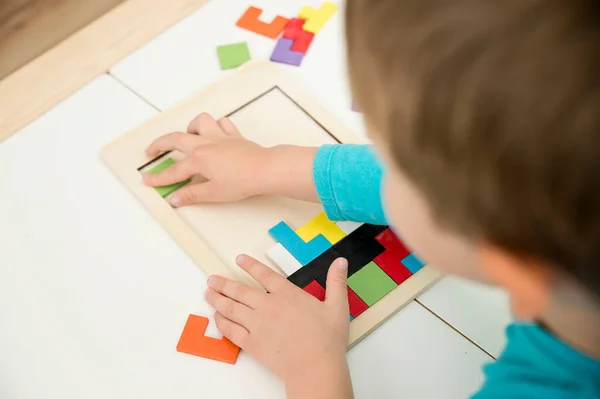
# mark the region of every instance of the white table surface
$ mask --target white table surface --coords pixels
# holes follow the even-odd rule
[[[268,57],[273,42],[234,27],[235,21],[249,4],[238,0],[215,0],[115,66],[110,74],[99,78],[0,145],[0,398],[283,398],[283,386],[243,352],[235,367],[175,352],[175,347],[188,313],[212,314],[202,299],[206,277],[101,162],[97,153],[104,145],[157,114],[167,108],[225,74],[219,70],[214,51],[215,45],[248,39],[254,59]],[[356,398],[463,398],[475,391],[482,382],[481,366],[493,359],[460,334],[455,329],[496,357],[504,342],[503,329],[510,318],[504,293],[452,278],[446,278],[419,298],[429,311],[414,301],[348,353]],[[349,111],[350,98],[344,70],[341,18],[339,14],[320,32],[301,68],[288,68],[322,104],[359,134],[364,134],[359,114]],[[252,4],[268,8],[273,14],[294,15],[303,4],[320,5],[320,1],[256,1]],[[219,336],[213,327],[209,334]]]

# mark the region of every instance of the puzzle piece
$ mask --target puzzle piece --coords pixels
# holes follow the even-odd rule
[[[322,301],[326,295],[327,272],[332,262],[343,255],[348,261],[348,291],[349,316],[351,321],[367,310],[372,305],[384,297],[413,274],[412,270],[420,268],[422,263],[387,226],[343,222],[333,223],[327,219],[324,212],[306,224],[311,227],[303,231],[299,228],[294,237],[298,239],[314,237],[324,237],[321,225],[331,223],[335,225],[339,230],[347,229],[350,233],[304,266],[297,269],[293,274],[289,276],[288,280]],[[282,231],[290,235],[289,227],[283,223]],[[306,237],[302,234],[310,232]],[[410,267],[403,265],[407,263]]]
[[[177,345],[177,351],[197,356],[232,364],[236,362],[240,349],[228,339],[224,337],[220,339],[205,336],[204,334],[208,325],[208,319],[204,317],[190,314],[186,322],[184,329]]]
[[[291,47],[291,51],[300,52],[306,54],[315,35],[314,33],[308,32],[302,29],[303,24],[304,25],[305,21],[304,19],[296,18],[292,18],[287,24],[282,37],[288,39],[292,39],[293,43]]]
[[[245,63],[251,59],[251,58],[248,46],[246,42],[237,43],[219,46],[217,48],[217,54],[219,59],[220,65],[222,70],[235,68]]]
[[[324,301],[325,299],[326,292],[324,288],[316,281],[312,281],[312,282],[307,285],[307,286],[302,289],[307,292],[316,298],[321,301]]]
[[[318,9],[314,9],[313,7],[307,6],[303,7],[299,14],[300,18],[307,20],[303,27],[305,31],[317,34],[327,22],[335,13],[338,7],[332,3],[326,2]]]
[[[298,14],[299,19],[308,20],[317,17],[318,13],[317,9],[314,8],[310,6],[304,6],[300,11]]]
[[[321,213],[300,228],[296,230],[296,234],[306,242],[307,242],[314,238],[321,233],[331,244],[335,244],[347,236],[334,222],[333,222],[328,219],[325,213]]]
[[[320,282],[321,286],[325,287],[325,283],[317,279],[324,274],[326,276],[329,267],[334,260],[340,257],[340,254],[332,247],[331,247],[306,265],[302,267],[294,273],[288,277],[288,280],[302,289],[315,279]]]
[[[250,6],[247,10],[239,19],[236,24],[239,27],[270,38],[276,39],[282,31],[283,31],[289,20],[281,16],[277,16],[272,22],[268,23],[259,20],[259,18],[262,13],[262,9]]]
[[[413,273],[400,262],[411,254],[410,252],[402,242],[392,230],[388,228],[374,238],[387,249],[382,253],[372,260],[398,284],[400,284],[410,277]]]
[[[362,112],[358,104],[354,99],[352,102],[351,109],[352,111],[357,112]]]
[[[390,228],[388,228],[382,232],[375,237],[376,240],[386,248],[386,250],[393,252],[399,261],[410,255],[411,252],[397,236]]]
[[[304,266],[322,254],[332,246],[327,239],[321,235],[318,235],[308,242],[304,242],[285,222],[281,222],[269,230],[269,234],[278,242],[282,244],[286,249],[289,252]]]
[[[302,27],[306,21],[305,19],[299,18],[291,18],[288,22],[284,30],[284,38],[286,34],[294,33],[298,33],[299,30],[302,30]],[[287,37],[292,39],[295,37],[291,36],[293,37]],[[311,32],[306,32],[309,33]]]
[[[304,57],[304,53],[292,51],[291,48],[294,42],[292,39],[280,38],[277,42],[274,49],[270,59],[272,61],[296,66],[300,66]]]
[[[348,286],[369,306],[371,306],[398,286],[380,267],[372,261],[350,277],[348,279]]]
[[[165,186],[154,187],[155,189],[163,198],[171,194],[191,181],[190,179],[185,180],[185,181]],[[176,163],[174,159],[170,158],[167,158],[159,164],[145,172],[151,174],[159,173],[172,166]]]
[[[321,255],[306,265],[302,267],[294,273],[288,277],[288,280],[297,286],[303,288],[315,280],[324,273],[326,273],[327,268],[323,268],[326,263],[321,261],[321,259],[329,255],[329,251],[333,251],[332,247]]]
[[[349,287],[347,287],[348,295],[349,307],[350,315],[354,318],[358,317],[362,313],[368,309],[368,305]]]
[[[418,272],[420,270],[425,266],[425,263],[420,260],[414,253],[412,253],[401,261],[402,264],[409,270],[414,274]]]
[[[401,259],[397,257],[395,253],[391,251],[387,250],[386,251],[374,258],[373,260],[396,284],[400,284],[412,276],[411,271],[401,263]]]
[[[277,243],[276,245],[266,252],[266,255],[276,264],[283,270],[286,276],[290,276],[303,266],[302,265],[291,253],[285,249],[281,243]]]
[[[347,235],[349,235],[363,225],[362,223],[347,221],[339,221],[335,224]]]
[[[329,268],[333,262],[337,259],[341,257],[341,255],[333,246],[323,253],[309,263],[309,265],[319,268],[323,272],[320,274],[327,274]]]
[[[384,231],[388,227],[365,224],[363,224],[341,241],[334,245],[337,251],[344,257],[348,257],[359,250],[363,247],[369,245],[374,245],[382,250],[374,254],[373,258],[386,249],[381,244],[374,239],[375,236]]]
[[[361,269],[379,255],[386,250],[376,241],[371,238],[370,240],[366,240],[366,244],[362,245],[359,250],[347,255],[342,255],[348,260],[348,270],[347,275],[350,277]],[[324,273],[317,277],[317,281],[323,286],[326,287],[327,272],[331,263],[330,261],[325,269]],[[315,260],[318,261],[320,257]],[[333,249],[336,249],[335,245]]]

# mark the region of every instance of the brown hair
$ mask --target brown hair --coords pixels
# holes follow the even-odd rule
[[[349,71],[353,91],[370,127],[387,142],[395,163],[425,195],[438,222],[472,239],[489,242],[520,256],[543,261],[575,278],[592,292],[600,295],[600,1],[557,0],[348,0],[346,10]]]

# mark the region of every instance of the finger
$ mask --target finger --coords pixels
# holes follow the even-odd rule
[[[221,314],[217,312],[214,316],[215,323],[221,334],[232,342],[239,347],[245,350],[246,348],[249,337],[249,331],[245,328],[231,321]]]
[[[205,299],[207,303],[213,307],[216,311],[220,313],[228,319],[242,326],[246,326],[250,322],[252,315],[252,310],[248,307],[227,297],[212,289],[208,288],[205,294]]]
[[[347,259],[339,258],[333,262],[328,271],[326,286],[326,297],[325,302],[334,306],[344,307],[347,314],[348,304],[347,282],[348,264]]]
[[[253,309],[260,305],[264,300],[265,294],[261,292],[257,289],[235,281],[215,275],[209,277],[208,282],[208,286],[214,290],[228,297]]]
[[[181,182],[186,180],[192,176],[198,173],[197,166],[192,158],[186,158],[177,162],[168,168],[158,173],[147,173],[143,175],[144,183],[153,187],[164,186]]]
[[[216,202],[219,200],[215,186],[210,180],[206,182],[198,183],[184,186],[172,194],[169,200],[172,206],[177,207],[185,206],[199,203]]]
[[[226,134],[232,136],[240,136],[240,134],[237,128],[233,122],[228,118],[225,117],[220,119],[217,122],[220,127],[225,133]]]
[[[221,128],[213,117],[207,113],[201,113],[192,120],[188,126],[187,131],[189,133],[201,136],[224,135],[224,133]]]
[[[245,271],[249,274],[263,287],[269,292],[273,293],[278,291],[290,283],[283,277],[265,265],[250,256],[244,255],[239,255],[236,259],[236,263]]]
[[[198,145],[205,143],[205,141],[197,136],[188,134],[181,132],[174,132],[162,136],[157,139],[147,148],[146,153],[149,156],[155,156],[161,153],[173,150],[177,150],[186,154],[190,154]]]

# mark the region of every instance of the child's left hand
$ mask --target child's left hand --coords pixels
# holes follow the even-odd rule
[[[349,312],[347,294],[347,261],[341,258],[336,260],[329,269],[327,283],[326,300],[321,302],[263,264],[248,256],[241,255],[237,259],[237,264],[264,287],[267,292],[218,276],[211,276],[208,281],[209,288],[206,293],[206,301],[216,309],[215,322],[222,334],[251,355],[287,384],[305,384],[306,370],[312,370],[322,375],[343,373],[347,368],[345,357],[349,331]]]

